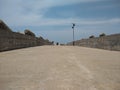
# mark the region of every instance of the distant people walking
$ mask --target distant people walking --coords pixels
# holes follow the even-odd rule
[[[56,44],[57,45],[59,45],[58,41]]]

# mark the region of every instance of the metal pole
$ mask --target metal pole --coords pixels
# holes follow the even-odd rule
[[[74,26],[73,28],[73,47],[74,45]]]
[[[74,31],[75,23],[71,23],[74,25],[72,26],[73,32],[73,47],[75,45],[74,36]]]

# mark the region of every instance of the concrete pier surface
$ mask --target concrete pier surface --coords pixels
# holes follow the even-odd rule
[[[73,46],[41,46],[39,47],[34,47],[23,49],[14,50],[12,51],[0,52],[0,90],[120,90],[120,52],[97,49]]]

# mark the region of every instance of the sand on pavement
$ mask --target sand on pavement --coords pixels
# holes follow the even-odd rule
[[[41,46],[39,47],[33,47],[29,48],[10,51],[2,52],[0,54],[0,90],[120,90],[120,52],[114,51],[110,51],[97,49],[73,46]]]

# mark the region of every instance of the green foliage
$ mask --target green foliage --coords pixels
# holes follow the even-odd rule
[[[92,35],[88,38],[96,38],[94,37],[96,36]]]
[[[104,33],[100,34],[99,37],[102,37],[107,35]]]
[[[24,32],[26,36],[27,35],[35,37],[35,34],[29,30],[26,29]]]

